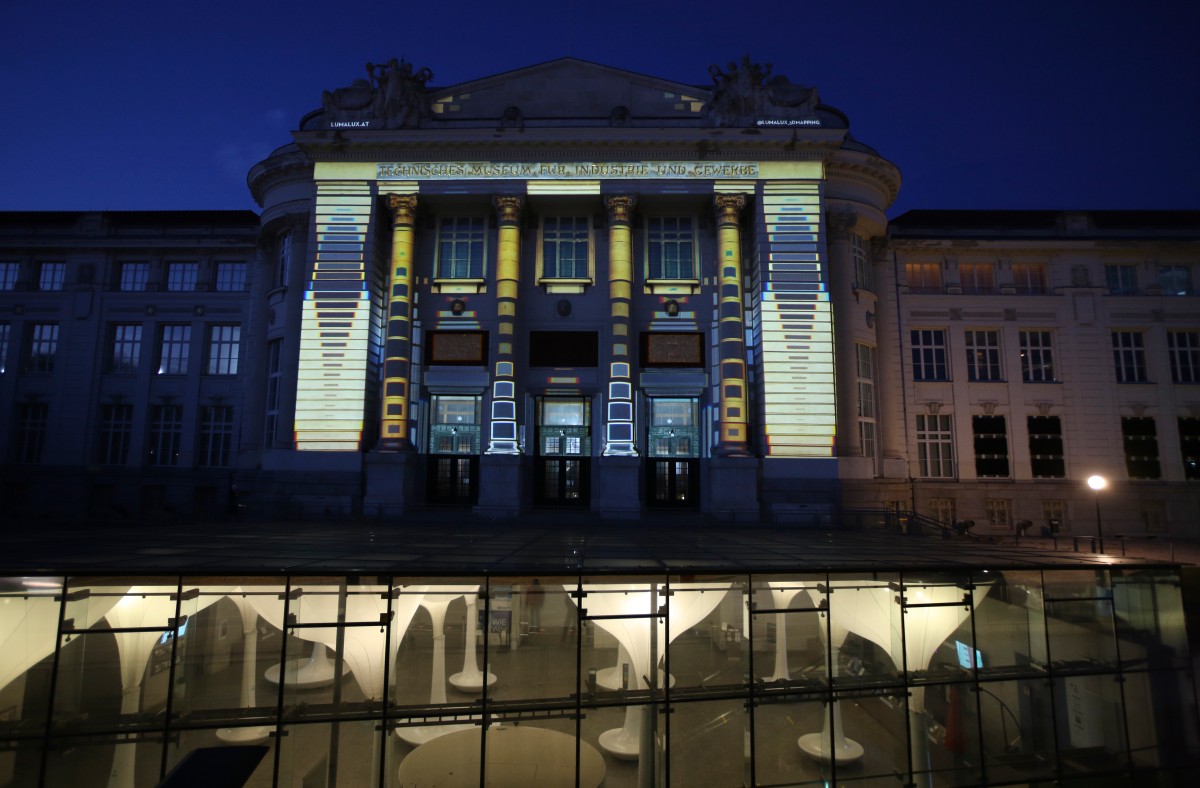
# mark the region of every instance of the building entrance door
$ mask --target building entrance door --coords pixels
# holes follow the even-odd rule
[[[451,396],[435,395],[432,399],[432,407],[429,442],[428,481],[428,497],[431,502],[473,504],[478,498],[479,455],[480,451],[480,398],[475,396]]]
[[[695,398],[657,398],[649,399],[649,407],[646,472],[647,504],[652,506],[689,508],[699,506],[699,447],[698,402]]]
[[[590,499],[590,463],[591,447],[590,424],[590,403],[586,398],[544,397],[538,399],[538,438],[535,483],[535,498],[541,503],[570,506],[587,506]]]

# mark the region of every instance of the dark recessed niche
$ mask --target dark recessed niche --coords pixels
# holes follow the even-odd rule
[[[529,363],[531,367],[596,367],[598,363],[598,351],[599,333],[592,331],[531,331],[529,337]]]

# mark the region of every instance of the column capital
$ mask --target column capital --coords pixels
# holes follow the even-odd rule
[[[522,197],[514,195],[503,195],[501,196],[492,196],[493,205],[498,214],[498,218],[501,223],[519,223],[524,200]]]
[[[716,216],[718,225],[738,224],[740,211],[745,205],[746,199],[744,194],[717,194],[714,198],[714,205],[716,209]]]
[[[394,224],[405,224],[410,225],[415,222],[417,203],[417,196],[412,194],[387,194],[387,204],[392,213]]]
[[[608,220],[610,224],[629,224],[632,218],[632,212],[637,202],[637,195],[614,195],[606,198],[605,202],[608,212]]]

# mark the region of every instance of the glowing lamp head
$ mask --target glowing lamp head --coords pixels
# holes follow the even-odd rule
[[[1103,476],[1097,475],[1092,475],[1087,480],[1088,486],[1093,490],[1098,492],[1107,486],[1107,481]]]

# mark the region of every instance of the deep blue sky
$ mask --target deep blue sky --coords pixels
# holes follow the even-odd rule
[[[321,91],[364,76],[364,63],[399,56],[434,71],[433,85],[447,85],[568,55],[692,84],[709,84],[707,67],[749,55],[800,83],[818,86],[823,100],[848,114],[855,135],[901,167],[905,183],[891,215],[913,208],[1200,208],[1200,4],[1192,0],[1043,0],[815,3],[798,0],[577,0],[505,2],[275,2],[215,0],[194,3],[136,0],[0,0],[0,88],[6,116],[0,139],[0,210],[254,208],[244,183],[248,167],[286,141],[302,115],[320,104]]]

